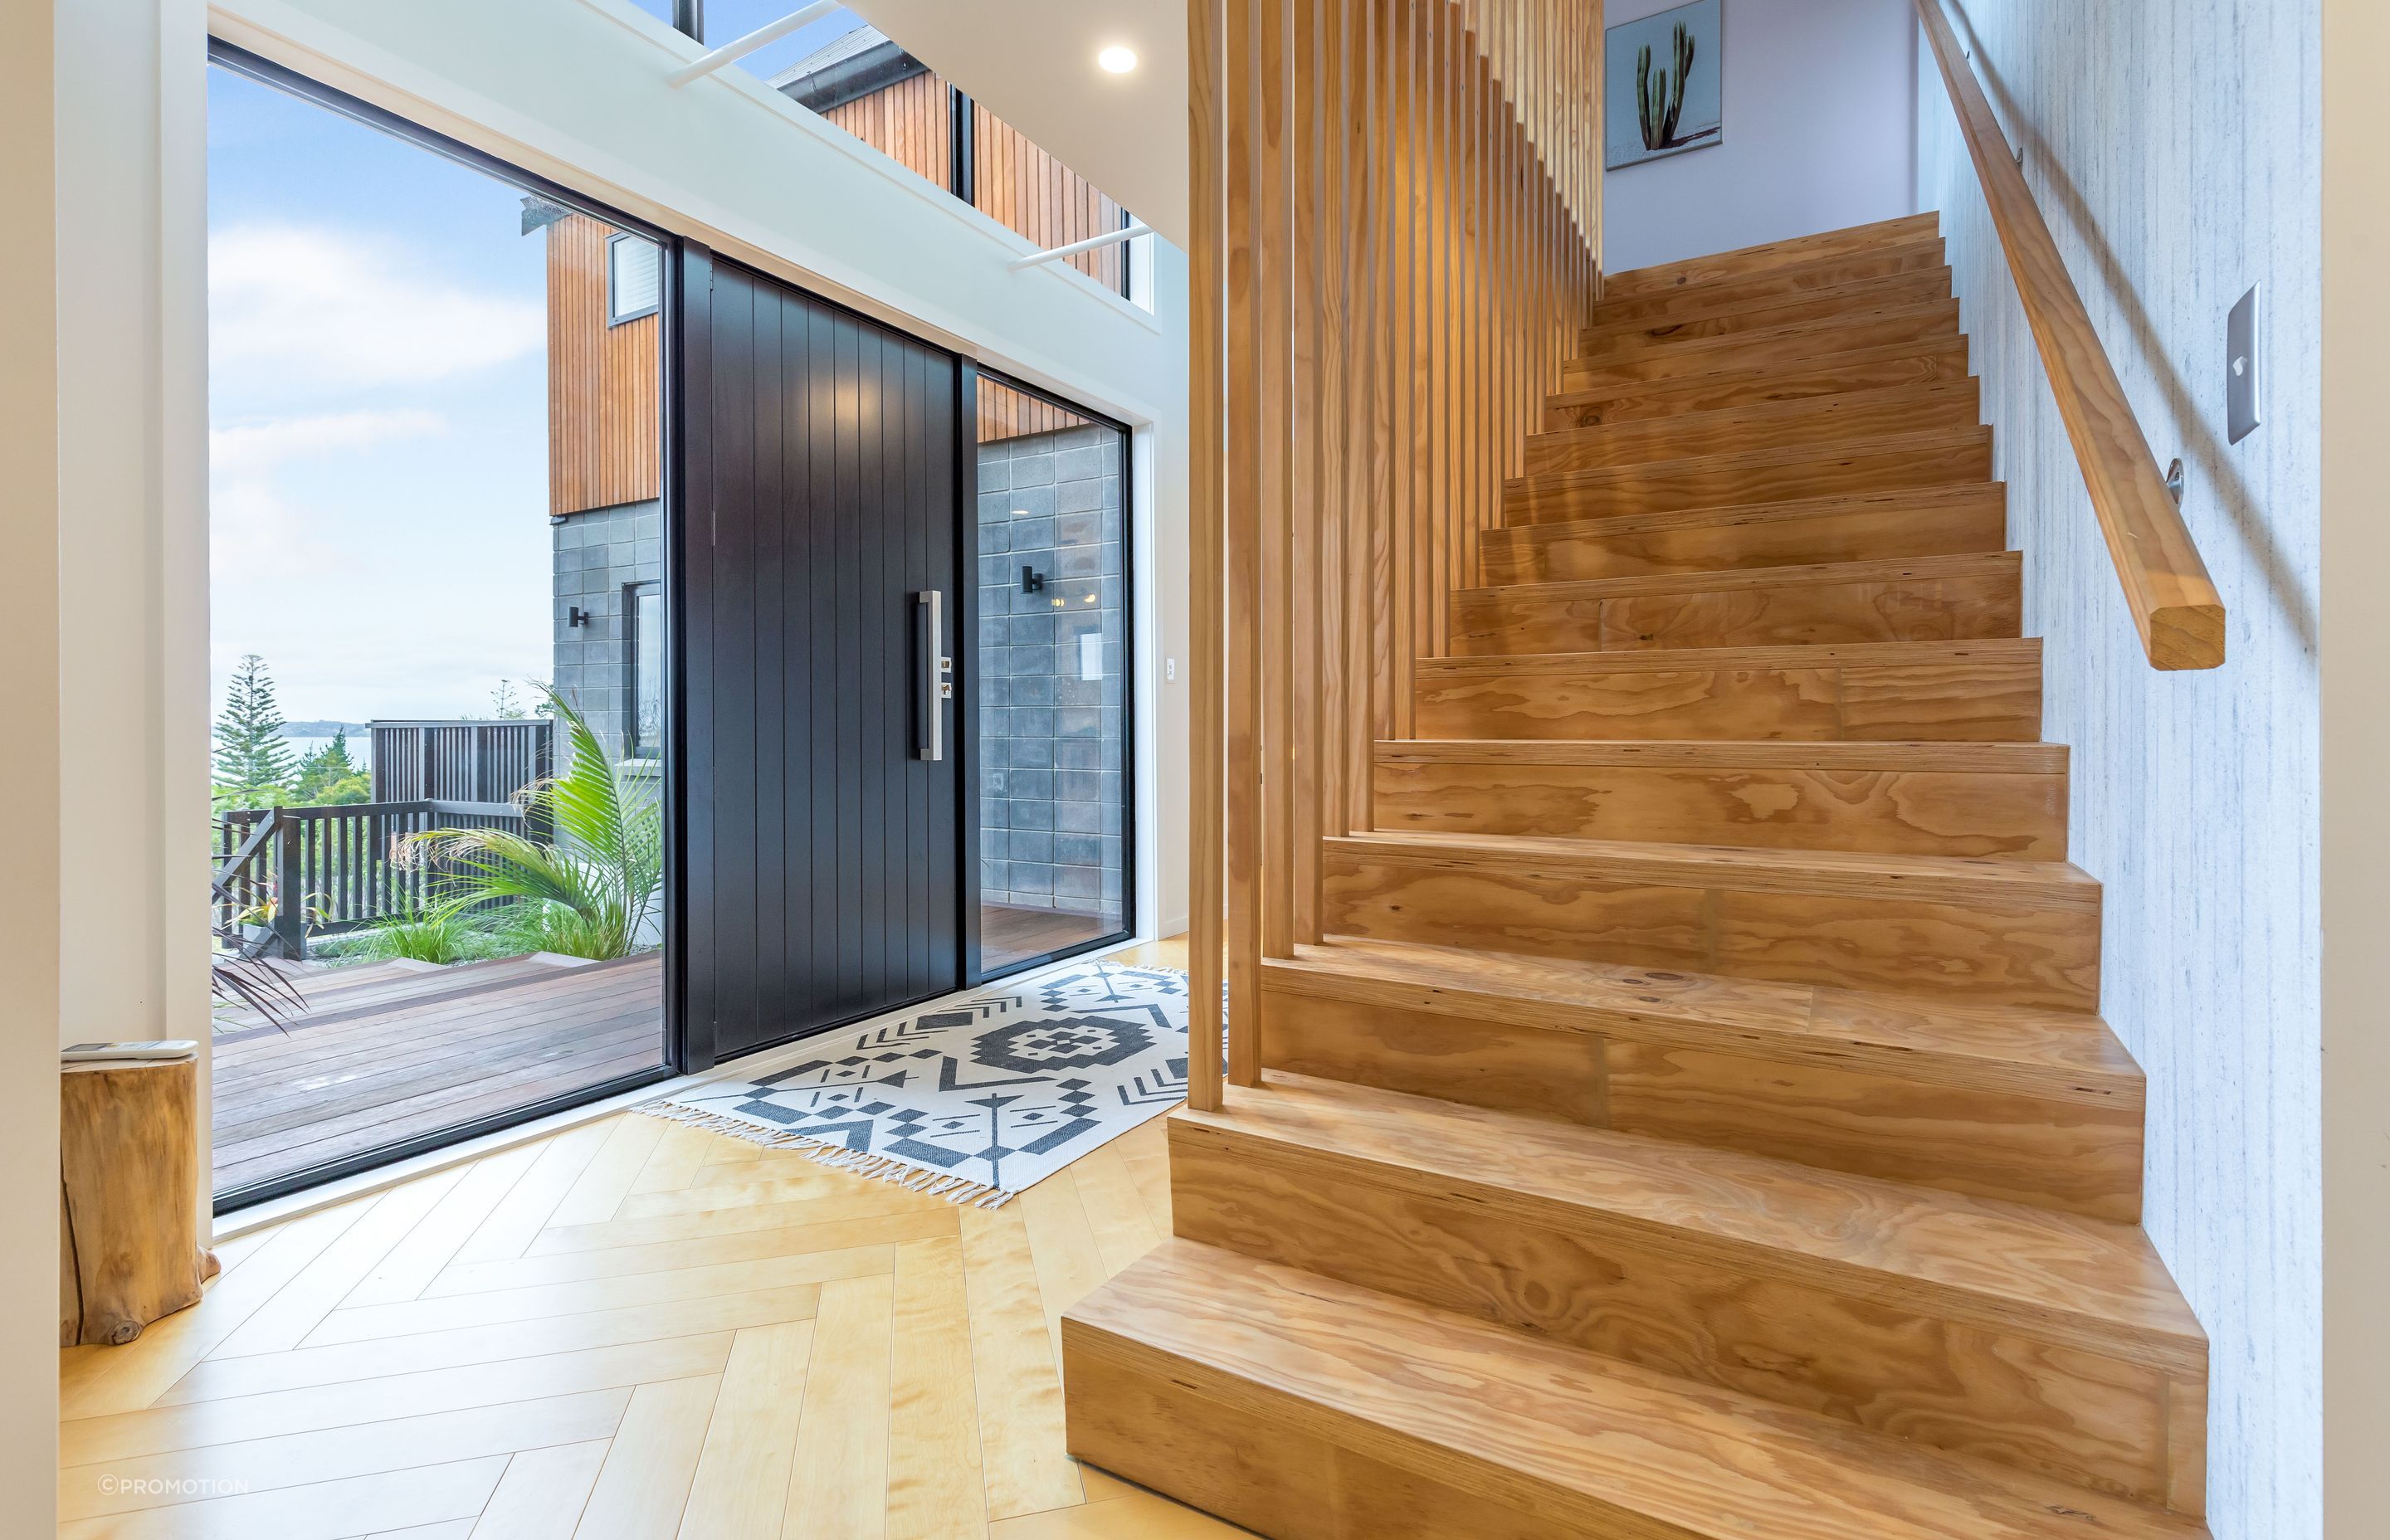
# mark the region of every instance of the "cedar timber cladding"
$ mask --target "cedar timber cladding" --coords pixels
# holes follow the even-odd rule
[[[777,89],[930,181],[969,199],[972,205],[1044,250],[1122,228],[1126,220],[1119,205],[874,29],[863,26],[834,41],[771,80]],[[1115,245],[1064,260],[1115,292],[1124,289],[1125,250]],[[970,149],[968,168],[956,167],[954,113],[958,106],[968,108]]]
[[[654,313],[613,326],[608,320],[607,247],[614,227],[587,215],[573,212],[547,225],[550,514],[555,517],[653,498],[660,494],[660,315]]]
[[[942,186],[949,185],[952,148],[951,92],[939,77],[925,71],[863,96],[823,109],[822,115],[829,122],[899,161],[910,171]]]
[[[1122,208],[1011,126],[973,102],[973,205],[1044,250],[1065,245],[1123,227]],[[1113,291],[1123,289],[1125,245],[1113,245],[1063,260]]]
[[[1089,419],[1055,404],[983,377],[978,387],[978,443],[984,444],[1084,426]]]

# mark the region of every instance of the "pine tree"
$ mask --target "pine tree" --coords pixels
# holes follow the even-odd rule
[[[526,717],[527,712],[514,690],[510,680],[501,679],[493,693],[492,701],[494,715],[500,720],[519,720]]]
[[[344,728],[336,728],[334,738],[322,749],[299,763],[294,791],[295,800],[303,806],[326,806],[361,803],[370,801],[369,776],[355,764],[349,751]]]
[[[293,751],[283,737],[284,722],[267,667],[259,654],[244,654],[231,680],[225,707],[214,724],[213,771],[217,799],[231,806],[257,806],[272,804],[290,782],[297,768]]]

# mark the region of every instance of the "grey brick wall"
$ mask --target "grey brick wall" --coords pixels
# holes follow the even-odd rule
[[[624,610],[624,585],[661,578],[661,503],[651,500],[576,513],[552,520],[554,597],[553,624],[553,684],[579,710],[612,752],[621,753],[629,708],[628,623]],[[570,625],[570,610],[576,606],[592,617],[584,627]]]
[[[1124,915],[1123,884],[1125,604],[1122,436],[1092,425],[983,444],[979,451],[981,798],[984,902],[1095,915],[1116,926]],[[1047,575],[1043,593],[1022,592],[1023,565]]]

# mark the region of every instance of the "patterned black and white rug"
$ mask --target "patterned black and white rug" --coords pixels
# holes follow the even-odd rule
[[[826,1164],[892,1181],[955,1201],[992,1207],[1175,1105],[1187,1093],[1187,979],[1183,971],[1096,962],[985,992],[899,1020],[837,1031],[808,1041],[803,1060],[753,1080],[714,1080],[641,1106],[638,1110],[801,1151]]]

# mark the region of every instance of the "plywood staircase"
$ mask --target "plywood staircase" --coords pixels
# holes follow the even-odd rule
[[[2139,1226],[2143,1105],[2140,1072],[2099,1016],[2101,887],[2066,859],[2066,750],[2039,741],[2039,643],[2021,637],[2020,576],[1930,215],[1613,276],[1483,549],[1483,586],[1452,596],[1449,653],[1417,664],[1414,738],[1377,746],[1371,828],[1320,842],[1322,940],[1263,965],[1263,1084],[1171,1123],[1176,1237],[1069,1313],[1063,1324],[1071,1445],[1081,1457],[1275,1537],[1632,1535],[1748,1540],[1991,1540],[2202,1534],[2206,1342]]]

